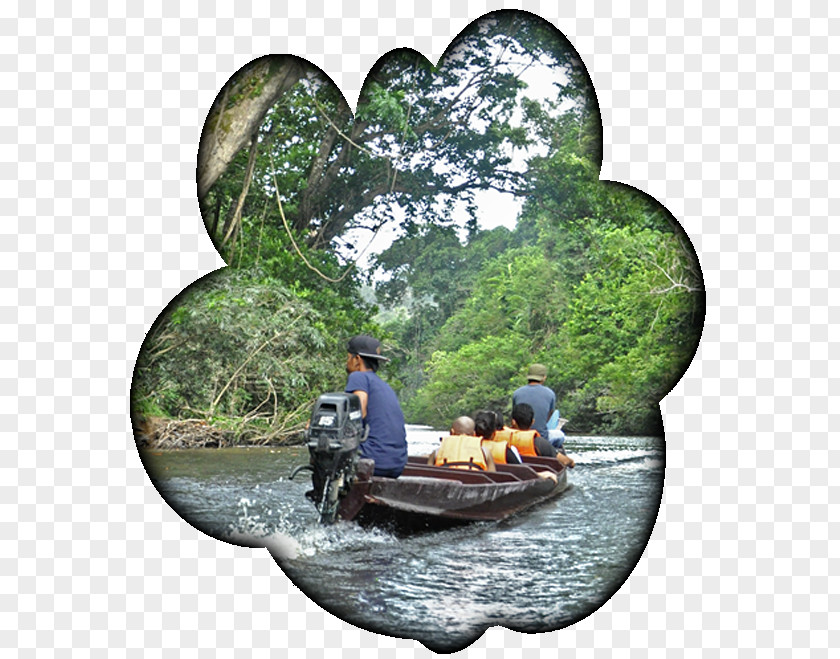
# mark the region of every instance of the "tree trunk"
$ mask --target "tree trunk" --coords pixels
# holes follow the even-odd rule
[[[212,186],[224,172],[227,166],[241,149],[248,144],[249,139],[259,127],[270,109],[304,74],[306,63],[296,57],[271,55],[256,59],[238,71],[225,86],[217,97],[210,111],[203,130],[198,151],[197,183],[199,201],[203,201]]]

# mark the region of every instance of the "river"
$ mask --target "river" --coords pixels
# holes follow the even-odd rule
[[[452,652],[468,646],[490,626],[498,625],[525,632],[545,632],[568,626],[597,610],[618,589],[635,566],[649,538],[659,508],[664,480],[664,440],[660,438],[573,436],[565,446],[578,465],[569,472],[570,487],[557,498],[503,522],[488,522],[406,537],[341,521],[333,527],[319,527],[314,507],[303,495],[310,486],[306,472],[293,481],[287,479],[291,467],[309,460],[304,447],[143,452],[144,464],[161,494],[181,516],[208,535],[237,544],[268,547],[286,574],[314,601],[343,620],[375,632],[418,640],[436,652]],[[422,456],[435,448],[441,433],[409,426],[409,454]]]

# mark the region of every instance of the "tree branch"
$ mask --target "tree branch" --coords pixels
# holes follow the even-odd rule
[[[258,131],[252,135],[248,161],[241,191],[229,226],[221,242],[221,246],[224,246],[233,235],[241,222],[241,215],[253,175],[255,167],[258,148]]]
[[[276,332],[274,335],[265,341],[258,347],[252,351],[239,367],[235,371],[231,377],[211,404],[210,415],[212,416],[221,399],[226,391],[230,387],[237,377],[252,359],[267,346],[276,339],[280,338],[281,334]],[[300,316],[287,325],[293,325],[300,317]]]

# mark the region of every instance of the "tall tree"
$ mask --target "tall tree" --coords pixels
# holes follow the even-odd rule
[[[199,144],[197,178],[199,200],[203,201],[212,186],[224,172],[233,159],[255,136],[268,111],[301,77],[305,69],[305,63],[296,57],[275,55],[258,58],[239,70],[227,83],[216,98],[206,121]]]
[[[275,207],[272,216],[274,224],[288,224],[288,233],[299,232],[312,248],[336,247],[346,237],[358,244],[360,231],[374,232],[399,218],[407,222],[448,222],[453,205],[461,201],[469,210],[477,191],[493,189],[511,193],[523,193],[521,160],[514,158],[515,152],[530,145],[529,131],[518,122],[526,75],[536,65],[553,72],[555,79],[568,87],[581,64],[575,52],[548,23],[523,12],[499,11],[476,22],[457,37],[436,68],[415,51],[399,50],[387,54],[373,67],[363,86],[355,118],[337,87],[312,66],[297,77],[298,83],[267,110],[257,133],[249,133],[260,144],[253,175],[255,181],[242,212],[247,215],[277,192],[284,218]],[[229,170],[239,185],[225,184],[204,206],[207,226],[222,225],[214,217],[228,215],[230,207],[237,208],[242,175],[249,171],[244,166]],[[577,93],[595,97],[590,85]]]

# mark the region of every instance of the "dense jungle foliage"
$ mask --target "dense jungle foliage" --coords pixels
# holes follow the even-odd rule
[[[364,83],[355,118],[333,82],[313,67],[291,56],[263,58],[242,69],[220,94],[207,120],[200,149],[199,199],[206,227],[228,266],[191,287],[168,307],[149,333],[138,360],[132,391],[132,412],[137,416],[189,417],[233,428],[244,441],[282,441],[298,432],[319,392],[343,389],[346,339],[362,331],[380,337],[391,360],[383,375],[398,390],[408,421],[444,427],[456,416],[489,407],[509,412],[510,396],[533,361],[545,363],[569,432],[661,434],[659,402],[685,371],[698,345],[705,311],[702,277],[689,240],[664,207],[634,188],[598,180],[602,154],[600,114],[590,81],[573,47],[547,23],[526,13],[504,10],[477,21],[457,38],[436,68],[414,51],[397,50],[381,58]],[[502,224],[485,191],[503,192],[523,200],[514,228],[479,228]],[[365,253],[384,227],[399,227],[398,238],[374,255]]]

